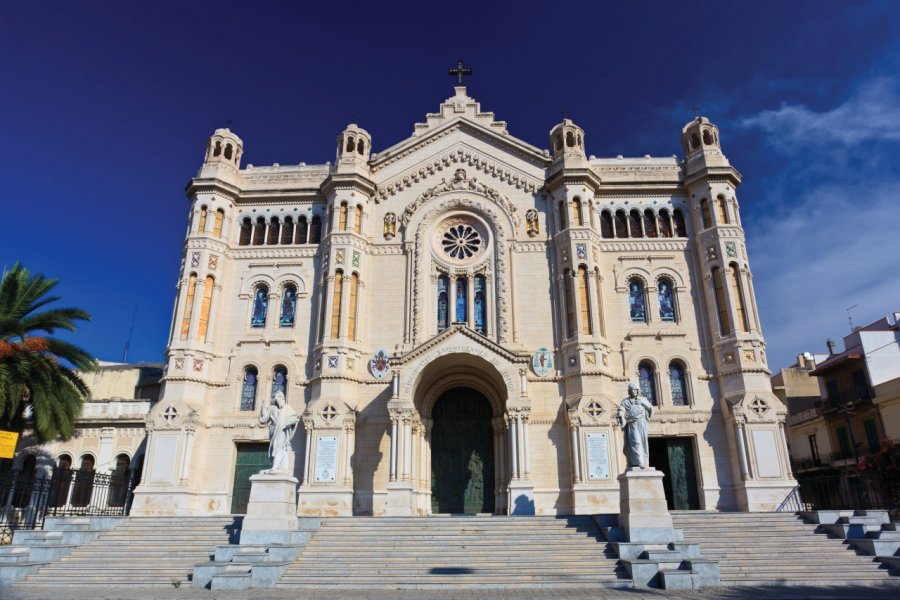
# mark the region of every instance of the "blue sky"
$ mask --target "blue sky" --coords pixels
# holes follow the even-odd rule
[[[0,207],[4,225],[0,246],[0,265],[21,261],[32,270],[60,278],[64,303],[85,308],[94,316],[73,338],[103,360],[121,360],[133,312],[138,310],[129,360],[161,361],[166,344],[188,208],[182,189],[200,165],[207,135],[228,121],[245,142],[245,164],[333,161],[335,137],[352,118],[372,133],[375,152],[397,142],[453,91],[446,69],[462,56],[474,69],[468,92],[509,124],[510,133],[542,148],[564,112],[585,129],[589,155],[680,155],[679,131],[697,106],[720,127],[724,151],[746,180],[738,192],[772,369],[788,365],[799,351],[823,352],[825,339],[848,333],[846,308],[855,304],[854,321],[861,325],[900,308],[898,211],[900,184],[900,7],[896,2],[819,2],[665,2],[354,3],[307,7],[295,2],[22,3],[6,7],[0,23]]]

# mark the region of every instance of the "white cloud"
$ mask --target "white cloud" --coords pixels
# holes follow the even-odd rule
[[[742,127],[762,130],[768,134],[770,143],[776,148],[791,149],[801,146],[829,143],[852,145],[870,141],[900,141],[900,86],[895,78],[879,77],[863,83],[850,98],[836,108],[823,112],[818,112],[805,106],[784,104],[778,110],[766,110],[738,121]]]
[[[809,190],[794,199],[793,207],[782,214],[755,219],[747,225],[749,253],[754,274],[754,285],[768,347],[770,367],[775,370],[791,364],[797,354],[806,351],[824,353],[826,337],[838,341],[849,332],[846,308],[856,304],[853,314],[855,325],[864,325],[900,308],[900,178],[892,174],[886,180],[869,184],[859,181],[826,184]]]

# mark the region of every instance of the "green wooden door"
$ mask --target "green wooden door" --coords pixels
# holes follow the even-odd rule
[[[445,393],[438,399],[432,412],[433,424],[431,439],[432,465],[432,513],[490,513],[494,511],[494,479],[492,413],[490,404],[479,392],[466,388],[456,388]]]
[[[249,500],[250,490],[250,476],[270,467],[268,455],[268,444],[247,443],[245,444],[237,444],[237,456],[235,465],[231,512],[233,514],[245,514]]]
[[[664,472],[663,486],[669,510],[696,510],[700,508],[692,439],[687,437],[653,437],[649,439],[650,466]]]

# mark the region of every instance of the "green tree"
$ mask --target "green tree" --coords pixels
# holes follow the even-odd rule
[[[17,263],[0,280],[0,428],[22,432],[30,417],[37,440],[44,442],[71,437],[84,400],[90,392],[79,373],[95,369],[95,361],[84,349],[50,336],[57,330],[76,331],[76,321],[90,320],[90,314],[75,308],[44,308],[60,298],[49,294],[59,281],[33,274]]]

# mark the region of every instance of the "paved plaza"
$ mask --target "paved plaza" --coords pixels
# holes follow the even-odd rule
[[[487,590],[420,591],[416,590],[301,590],[292,589],[278,590],[264,589],[240,591],[214,591],[185,588],[172,589],[158,588],[33,588],[23,589],[19,587],[2,589],[3,600],[237,600],[242,599],[265,600],[432,600],[558,600],[657,599],[700,600],[704,599],[729,600],[779,600],[896,599],[900,593],[900,586],[845,586],[837,587],[791,586],[783,587],[767,586],[763,587],[725,587],[696,590],[676,591],[627,589]]]

